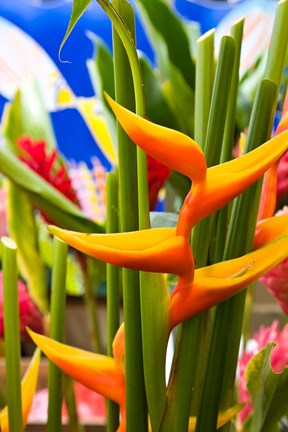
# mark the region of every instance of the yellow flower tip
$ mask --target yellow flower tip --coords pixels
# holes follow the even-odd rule
[[[221,428],[221,427],[227,423],[232,420],[233,416],[234,418],[238,413],[245,405],[245,403],[240,403],[224,411],[219,412],[218,416],[217,425],[217,429]],[[190,417],[189,420],[188,432],[194,432],[196,427],[196,417]]]
[[[187,176],[195,182],[201,182],[205,180],[207,167],[204,155],[200,147],[194,140],[182,133],[153,123],[135,114],[118,104],[110,97],[106,95],[107,100],[119,122],[128,135],[138,146],[165,165]]]
[[[113,352],[113,356],[116,362],[119,363],[123,360],[125,352],[125,338],[124,321],[119,328],[115,336],[112,346]]]
[[[125,381],[124,368],[111,357],[82,350],[56,341],[52,339],[29,330],[29,334],[34,342],[56,366],[60,368],[65,373],[74,379],[89,388],[116,402],[121,406],[125,406]]]
[[[36,390],[38,375],[40,361],[41,355],[41,351],[37,348],[35,351],[28,368],[21,382],[21,389],[22,411],[22,417],[23,425],[25,428],[29,414],[32,405],[34,394]],[[0,414],[0,423],[2,432],[9,432],[8,407],[4,407]]]

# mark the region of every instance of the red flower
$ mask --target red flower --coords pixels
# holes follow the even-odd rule
[[[152,157],[149,154],[147,159],[148,169],[148,174],[149,196],[149,207],[152,212],[156,206],[158,198],[158,194],[160,190],[169,176],[170,175],[170,171],[168,167]]]
[[[20,330],[21,338],[24,342],[30,340],[30,338],[26,331],[26,327],[28,327],[39,333],[44,333],[44,328],[43,317],[41,313],[30,297],[29,293],[25,284],[20,278],[18,281],[19,313],[20,315]],[[0,271],[0,338],[4,338],[4,327],[3,312],[4,308],[3,289],[3,275]]]
[[[64,162],[61,158],[59,154],[55,149],[48,153],[46,141],[42,140],[34,141],[29,137],[23,137],[18,140],[17,144],[22,154],[18,157],[27,165],[64,195],[71,201],[78,205],[77,197],[70,180],[67,168]]]

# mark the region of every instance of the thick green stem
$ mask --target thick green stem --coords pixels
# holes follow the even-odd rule
[[[50,333],[50,337],[62,343],[64,339],[64,332],[66,296],[66,273],[68,245],[61,240],[55,237],[53,247],[54,255],[52,273],[51,296],[51,301],[50,314],[51,318]],[[62,423],[61,419],[63,394],[62,389],[62,371],[53,363],[49,361],[48,374],[48,386],[49,390],[48,405],[48,415],[47,432],[60,432]]]
[[[239,79],[239,70],[241,50],[244,22],[243,19],[234,24],[231,29],[231,35],[235,42],[235,58],[228,106],[226,120],[220,162],[221,164],[230,160],[232,156],[232,152],[235,142],[235,129],[236,119],[237,99]],[[212,248],[212,252],[210,253],[211,263],[215,263],[221,261],[222,259],[225,246],[229,215],[229,205],[222,209],[216,214],[216,218],[214,226],[215,233]]]
[[[113,265],[107,264],[107,280],[106,284],[107,288],[107,353],[109,356],[113,356],[112,344],[120,323],[120,314],[119,310],[120,304],[120,271],[118,267]],[[117,176],[113,173],[109,173],[106,178],[107,184],[107,212],[106,227],[107,233],[118,232],[118,183]],[[119,408],[117,404],[110,400],[107,400],[107,432],[115,432],[119,426]]]
[[[1,239],[3,251],[3,278],[4,300],[4,320],[5,342],[6,370],[7,392],[8,412],[9,430],[16,432],[22,432],[23,428],[22,421],[21,382],[20,363],[21,354],[20,353],[20,336],[19,313],[17,257],[16,258],[17,247],[14,241],[6,236]]]
[[[195,115],[194,138],[203,150],[205,145],[210,106],[213,86],[215,65],[214,56],[214,31],[211,30],[198,39],[197,44],[196,78],[195,89]]]
[[[123,288],[125,335],[125,354],[126,374],[127,432],[140,431],[147,431],[147,407],[144,381],[141,324],[140,291],[139,272],[123,269]],[[135,145],[118,125],[118,132],[119,186],[119,197],[120,225],[121,231],[130,231],[138,229],[138,198],[137,175],[137,161]],[[131,74],[132,64],[136,59],[127,58],[125,40],[119,35],[118,22],[113,22],[113,41],[116,100],[122,105],[134,111],[134,89],[136,98],[140,90],[142,95],[142,82],[135,85],[135,74],[133,82]],[[134,14],[130,4],[124,0],[114,0],[113,7],[121,17],[131,31],[130,35],[134,35]],[[129,39],[129,48],[132,43]],[[131,66],[130,70],[129,59]]]

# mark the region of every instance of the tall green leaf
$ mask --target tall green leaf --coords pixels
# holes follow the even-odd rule
[[[48,312],[48,301],[45,268],[39,253],[38,236],[32,206],[27,193],[23,192],[20,188],[9,182],[8,187],[7,199],[8,205],[8,227],[10,235],[18,245],[18,260],[20,271],[27,283],[30,294],[37,305],[42,312]],[[21,222],[18,220],[21,214]]]
[[[159,63],[159,67],[165,78],[169,77],[170,73],[170,63],[177,67],[183,76],[186,82],[190,87],[194,88],[195,68],[190,50],[190,43],[187,36],[185,28],[180,19],[164,0],[137,0],[136,3],[153,46]]]

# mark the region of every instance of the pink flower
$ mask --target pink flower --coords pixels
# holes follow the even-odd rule
[[[237,377],[238,397],[238,402],[245,402],[245,406],[238,415],[238,420],[240,424],[243,424],[253,412],[253,406],[251,402],[250,395],[246,386],[246,378],[245,374],[248,364],[253,357],[270,342],[277,343],[271,354],[271,366],[274,372],[278,373],[282,371],[285,365],[288,365],[288,324],[280,331],[279,325],[278,321],[274,321],[270,327],[260,326],[259,330],[253,335],[253,339],[249,345],[250,349],[244,352],[238,360],[238,373]]]
[[[286,200],[288,196],[288,153],[287,151],[281,159],[280,159],[277,170],[277,201],[278,205],[284,202],[285,198]]]
[[[269,292],[275,297],[283,311],[288,316],[288,257],[286,259],[260,279],[261,282],[268,287]],[[288,213],[288,208],[286,205],[282,210],[278,211],[275,216],[279,216],[279,215]]]
[[[5,236],[7,236],[8,232],[7,231],[7,225],[6,206],[6,193],[4,189],[5,188],[0,188],[0,237]]]
[[[24,282],[19,279],[18,282],[19,309],[20,317],[20,328],[21,340],[26,341],[31,340],[26,331],[27,326],[32,329],[36,332],[44,333],[44,328],[43,317],[41,313],[37,307],[32,300],[29,294],[26,286]],[[4,273],[0,272],[0,338],[4,338],[4,309],[3,286],[3,274]]]
[[[106,419],[106,403],[103,396],[91,390],[76,381],[74,385],[78,417],[81,423],[86,424],[104,424]],[[43,388],[36,393],[33,402],[29,417],[29,423],[47,423],[48,399],[48,388]],[[62,422],[64,423],[68,421],[68,415],[65,403],[63,401],[62,410]]]

